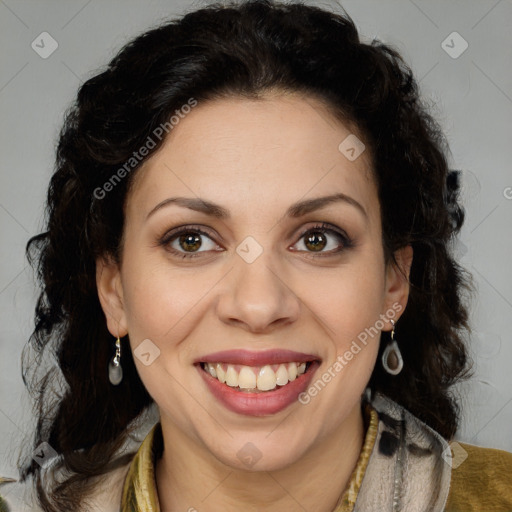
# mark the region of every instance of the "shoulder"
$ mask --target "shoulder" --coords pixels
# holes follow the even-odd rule
[[[512,453],[497,449],[480,447],[465,443],[451,443],[453,455],[452,464],[452,474],[446,512],[470,512],[483,510],[483,506],[487,512],[512,512]]]

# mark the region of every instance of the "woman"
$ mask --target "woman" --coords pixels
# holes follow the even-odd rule
[[[37,397],[39,420],[33,448],[49,447],[58,455],[44,465],[32,457],[21,473],[34,479],[39,504],[44,511],[81,510],[145,511],[290,510],[340,511],[355,510],[512,510],[512,454],[457,443],[449,447],[458,425],[458,408],[450,387],[469,373],[463,335],[468,326],[464,294],[469,282],[448,248],[463,222],[456,174],[448,173],[444,136],[419,99],[415,79],[396,51],[382,43],[362,44],[351,18],[298,4],[287,5],[261,0],[227,6],[210,6],[143,34],[125,47],[103,72],[84,83],[64,125],[57,152],[57,167],[48,192],[48,230],[29,241],[29,254],[38,265],[42,286],[32,344],[40,359],[53,351],[59,364],[41,376],[42,364],[25,368],[27,381]],[[159,419],[134,454],[129,452],[131,438],[154,402]]]

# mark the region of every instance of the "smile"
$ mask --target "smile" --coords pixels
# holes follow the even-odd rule
[[[205,355],[195,361],[195,366],[212,397],[220,404],[234,413],[251,416],[266,416],[278,413],[294,404],[299,404],[298,397],[308,386],[321,362],[318,356],[293,351],[283,350],[251,351],[239,349]]]
[[[282,387],[293,381],[298,377],[306,372],[311,362],[290,362],[281,364],[265,365],[260,367],[217,363],[202,363],[203,370],[207,372],[213,377],[225,384],[242,392],[249,392],[254,393],[271,391],[278,387]]]

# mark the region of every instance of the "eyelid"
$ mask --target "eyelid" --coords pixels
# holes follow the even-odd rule
[[[335,250],[314,252],[301,250],[296,252],[304,253],[310,257],[320,257],[324,256],[335,255],[346,249],[353,247],[353,241],[344,230],[335,225],[328,222],[319,221],[310,226],[302,229],[294,238],[298,239],[289,247],[292,247],[301,241],[302,238],[309,232],[319,231],[330,232],[341,238],[342,244],[342,248]],[[171,241],[180,235],[188,232],[195,233],[208,237],[215,245],[220,245],[216,240],[217,236],[222,239],[221,235],[216,235],[210,232],[210,229],[200,225],[192,225],[182,225],[171,229],[158,239],[158,245],[165,247],[170,245]],[[168,248],[169,252],[180,255],[183,259],[196,257],[204,253],[210,252],[212,250],[191,252],[179,251],[173,248]]]
[[[354,247],[354,241],[344,230],[335,225],[328,222],[318,222],[313,226],[311,226],[302,230],[298,236],[298,240],[291,246],[298,244],[306,234],[310,232],[320,231],[327,233],[332,233],[342,240],[342,248],[335,250],[317,252],[311,251],[296,251],[306,254],[307,256],[318,257],[334,255],[338,254],[347,249]]]
[[[316,229],[318,230],[331,231],[336,233],[346,238],[346,239],[350,239],[347,233],[342,229],[335,225],[328,222],[322,221],[313,222],[314,225],[309,227],[301,229],[299,236],[302,237],[307,233]]]
[[[169,243],[171,239],[180,234],[188,232],[196,232],[213,239],[216,235],[213,234],[213,232],[209,232],[210,230],[201,225],[195,225],[186,225],[178,226],[169,230],[161,237],[159,237],[159,243],[164,244]]]

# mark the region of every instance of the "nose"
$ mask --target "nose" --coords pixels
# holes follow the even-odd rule
[[[272,268],[270,259],[262,255],[254,262],[248,263],[241,258],[235,262],[235,266],[226,279],[217,302],[217,314],[221,321],[227,324],[240,327],[252,333],[262,333],[271,332],[277,328],[297,321],[301,308],[301,301],[292,288],[291,283],[286,283],[286,276],[283,271]]]

